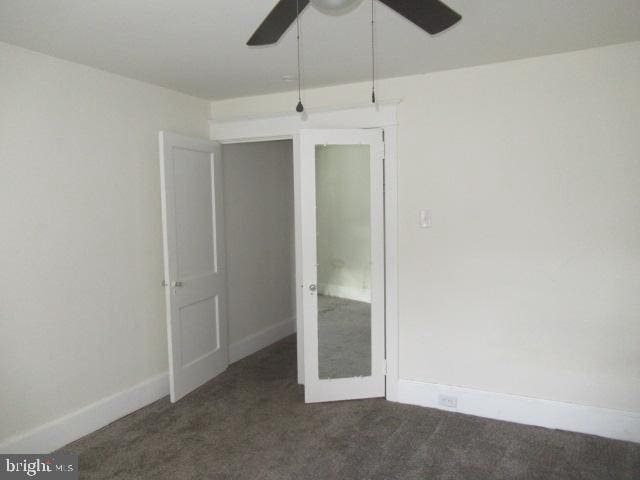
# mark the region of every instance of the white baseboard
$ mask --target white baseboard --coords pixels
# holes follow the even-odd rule
[[[371,303],[371,294],[369,289],[361,289],[339,285],[329,284],[318,284],[318,292],[323,295],[331,296],[335,297],[348,299],[362,302]]]
[[[295,318],[290,318],[276,324],[261,331],[251,335],[239,341],[229,345],[229,362],[233,363],[266,347],[296,332],[296,322]]]
[[[609,409],[507,394],[489,392],[460,387],[418,382],[399,379],[397,386],[397,402],[463,413],[472,415],[524,424],[596,435],[609,438],[636,442],[640,442],[640,413]],[[453,396],[457,398],[457,408],[447,408],[439,404],[439,395]]]
[[[155,376],[132,387],[91,404],[31,430],[6,439],[0,442],[0,453],[37,454],[48,453],[99,429],[169,394],[169,385],[168,372]],[[296,328],[295,318],[286,320],[233,344],[229,348],[230,362],[235,362],[295,332]]]
[[[98,401],[34,429],[7,439],[0,443],[0,453],[37,454],[48,453],[101,428],[118,419],[168,395],[169,391],[169,382],[167,372],[155,376],[128,389]]]

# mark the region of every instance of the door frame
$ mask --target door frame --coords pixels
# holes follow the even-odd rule
[[[385,239],[385,322],[386,378],[386,399],[397,402],[397,391],[399,368],[398,273],[397,127],[397,107],[399,100],[365,105],[328,109],[310,109],[301,114],[272,114],[210,121],[210,139],[225,144],[289,139],[293,141],[294,209],[295,223],[295,250],[297,354],[298,383],[304,384],[303,306],[301,217],[299,130],[304,129],[381,128],[384,135],[385,161],[384,165]]]

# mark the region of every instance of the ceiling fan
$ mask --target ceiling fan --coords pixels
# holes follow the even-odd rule
[[[299,13],[310,3],[318,10],[324,13],[332,15],[340,15],[353,9],[363,0],[279,0],[275,6],[251,37],[246,44],[250,46],[262,46],[276,43],[296,19]],[[378,0],[409,20],[430,34],[437,34],[455,24],[463,17],[439,0]]]

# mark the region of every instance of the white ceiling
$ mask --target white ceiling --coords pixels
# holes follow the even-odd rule
[[[295,33],[290,28],[278,45],[251,49],[244,44],[277,0],[0,0],[0,40],[9,43],[206,98],[215,99],[290,90],[296,85],[283,82],[282,76],[296,73]],[[391,77],[442,70],[640,40],[640,0],[445,0],[464,17],[459,24],[433,38],[380,3],[376,4],[377,19],[378,73],[379,77]],[[301,16],[304,82],[307,87],[353,82],[368,79],[370,74],[370,0],[365,0],[357,10],[341,17],[324,16],[310,7]]]

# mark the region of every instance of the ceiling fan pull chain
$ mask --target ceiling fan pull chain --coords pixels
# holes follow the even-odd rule
[[[301,100],[301,73],[300,50],[300,36],[299,13],[299,0],[296,0],[296,17],[297,39],[297,62],[298,84],[298,103],[296,107],[296,112],[301,113],[305,110]]]
[[[374,36],[375,31],[374,0],[371,0],[371,56],[372,54],[371,63],[371,67],[372,89],[372,95],[371,97],[373,105],[376,103],[375,86],[375,35]]]

